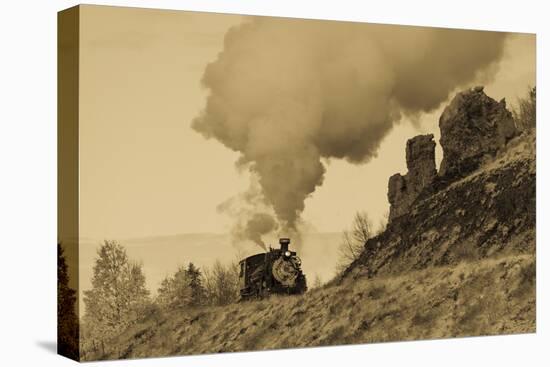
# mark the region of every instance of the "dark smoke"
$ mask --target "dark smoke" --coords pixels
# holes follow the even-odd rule
[[[264,213],[255,213],[246,223],[243,233],[245,235],[243,239],[250,239],[250,240],[266,249],[265,243],[262,240],[262,236],[269,233],[273,232],[277,227],[277,223],[270,214]]]
[[[250,170],[259,180],[262,199],[274,212],[281,229],[294,232],[304,207],[304,200],[322,184],[325,170],[320,158],[341,158],[353,163],[365,163],[375,155],[382,140],[403,115],[413,116],[436,109],[457,88],[472,81],[482,73],[491,69],[502,56],[505,33],[378,25],[355,23],[267,18],[253,18],[247,22],[229,30],[225,37],[224,48],[216,60],[207,66],[202,81],[209,93],[205,109],[193,122],[193,128],[207,138],[214,138],[241,155],[237,164]],[[250,237],[257,238],[258,232],[246,231]],[[271,226],[261,226],[263,233]]]
[[[253,179],[248,190],[234,197],[227,200],[218,206],[218,211],[229,215],[235,218],[235,222],[231,232],[232,240],[235,245],[239,245],[248,240],[259,246],[264,250],[268,250],[261,236],[271,233],[279,227],[273,215],[273,209],[266,204],[259,185],[257,179]]]

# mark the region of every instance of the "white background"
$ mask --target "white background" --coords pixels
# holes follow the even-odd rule
[[[0,234],[2,249],[0,256],[0,366],[68,365],[74,363],[55,354],[56,322],[56,17],[56,11],[78,4],[74,1],[49,0],[0,2]],[[527,335],[476,338],[278,351],[111,362],[117,365],[163,366],[174,365],[228,366],[261,365],[271,366],[292,365],[337,365],[348,364],[388,366],[398,365],[415,366],[529,366],[550,365],[549,317],[548,250],[548,216],[543,208],[549,208],[548,162],[549,116],[548,111],[549,21],[545,1],[440,1],[346,1],[316,2],[243,0],[221,1],[202,0],[198,1],[121,1],[95,1],[102,4],[283,16],[512,31],[537,32],[538,73],[537,90],[538,107],[537,188],[537,335]]]

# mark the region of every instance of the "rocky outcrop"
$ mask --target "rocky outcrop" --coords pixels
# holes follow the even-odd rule
[[[404,176],[400,174],[396,174],[390,177],[388,185],[388,200],[390,204],[389,221],[408,213],[412,204],[426,188],[433,184],[430,191],[437,191],[451,182],[455,181],[479,168],[481,164],[493,158],[497,153],[503,149],[508,141],[518,134],[512,115],[506,108],[505,99],[498,102],[484,94],[483,87],[476,87],[457,94],[443,112],[439,121],[441,138],[440,142],[443,152],[443,158],[438,175],[435,166],[435,143],[432,135],[420,135],[407,141],[406,154],[408,173]]]
[[[535,254],[536,192],[535,133],[524,133],[510,142],[505,150],[499,153],[496,159],[472,173],[441,188],[434,189],[437,185],[427,186],[410,206],[407,213],[390,221],[385,231],[367,241],[363,253],[345,272],[344,276],[366,276],[371,277],[407,272],[432,266],[441,266],[509,254]],[[437,177],[434,184],[441,178]]]
[[[484,94],[483,87],[477,87],[457,94],[443,112],[439,121],[441,136],[440,142],[443,152],[443,158],[440,168],[439,175],[445,177],[461,177],[478,168],[483,161],[494,156],[517,132],[512,115],[506,108],[504,99],[498,102]]]
[[[398,173],[390,177],[388,185],[388,199],[390,203],[389,221],[408,212],[410,206],[423,190],[432,183],[437,174],[435,164],[435,143],[433,140],[433,134],[428,135],[420,135],[408,140],[406,148],[406,158],[408,173],[404,176]]]
[[[433,135],[416,136],[407,142],[407,165],[409,172],[404,176],[397,174],[389,178],[388,197],[390,204],[390,220],[385,231],[367,241],[360,257],[344,271],[344,276],[372,276],[405,272],[428,267],[455,264],[465,260],[478,260],[497,254],[534,254],[536,209],[535,131],[528,130],[519,135],[511,114],[506,108],[504,100],[497,102],[485,94],[482,87],[477,87],[458,94],[445,109],[439,121],[443,158],[438,175],[435,171]]]

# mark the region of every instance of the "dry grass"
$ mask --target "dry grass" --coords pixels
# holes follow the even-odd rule
[[[425,339],[464,336],[535,332],[535,261],[532,255],[509,255],[505,257],[474,262],[464,262],[454,266],[431,268],[402,275],[358,280],[347,279],[342,285],[316,289],[301,296],[274,296],[265,300],[195,310],[185,314],[176,312],[153,315],[143,322],[108,343],[112,347],[103,355],[84,354],[85,359],[104,359],[274,349],[282,348]]]

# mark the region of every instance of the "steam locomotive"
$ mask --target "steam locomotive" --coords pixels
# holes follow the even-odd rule
[[[245,300],[256,298],[262,298],[272,294],[301,294],[307,291],[306,278],[301,269],[301,261],[294,251],[289,250],[290,239],[286,238],[279,239],[280,249],[274,249],[270,247],[268,252],[250,256],[244,259],[239,262],[240,270],[239,278],[240,284],[240,299]]]

